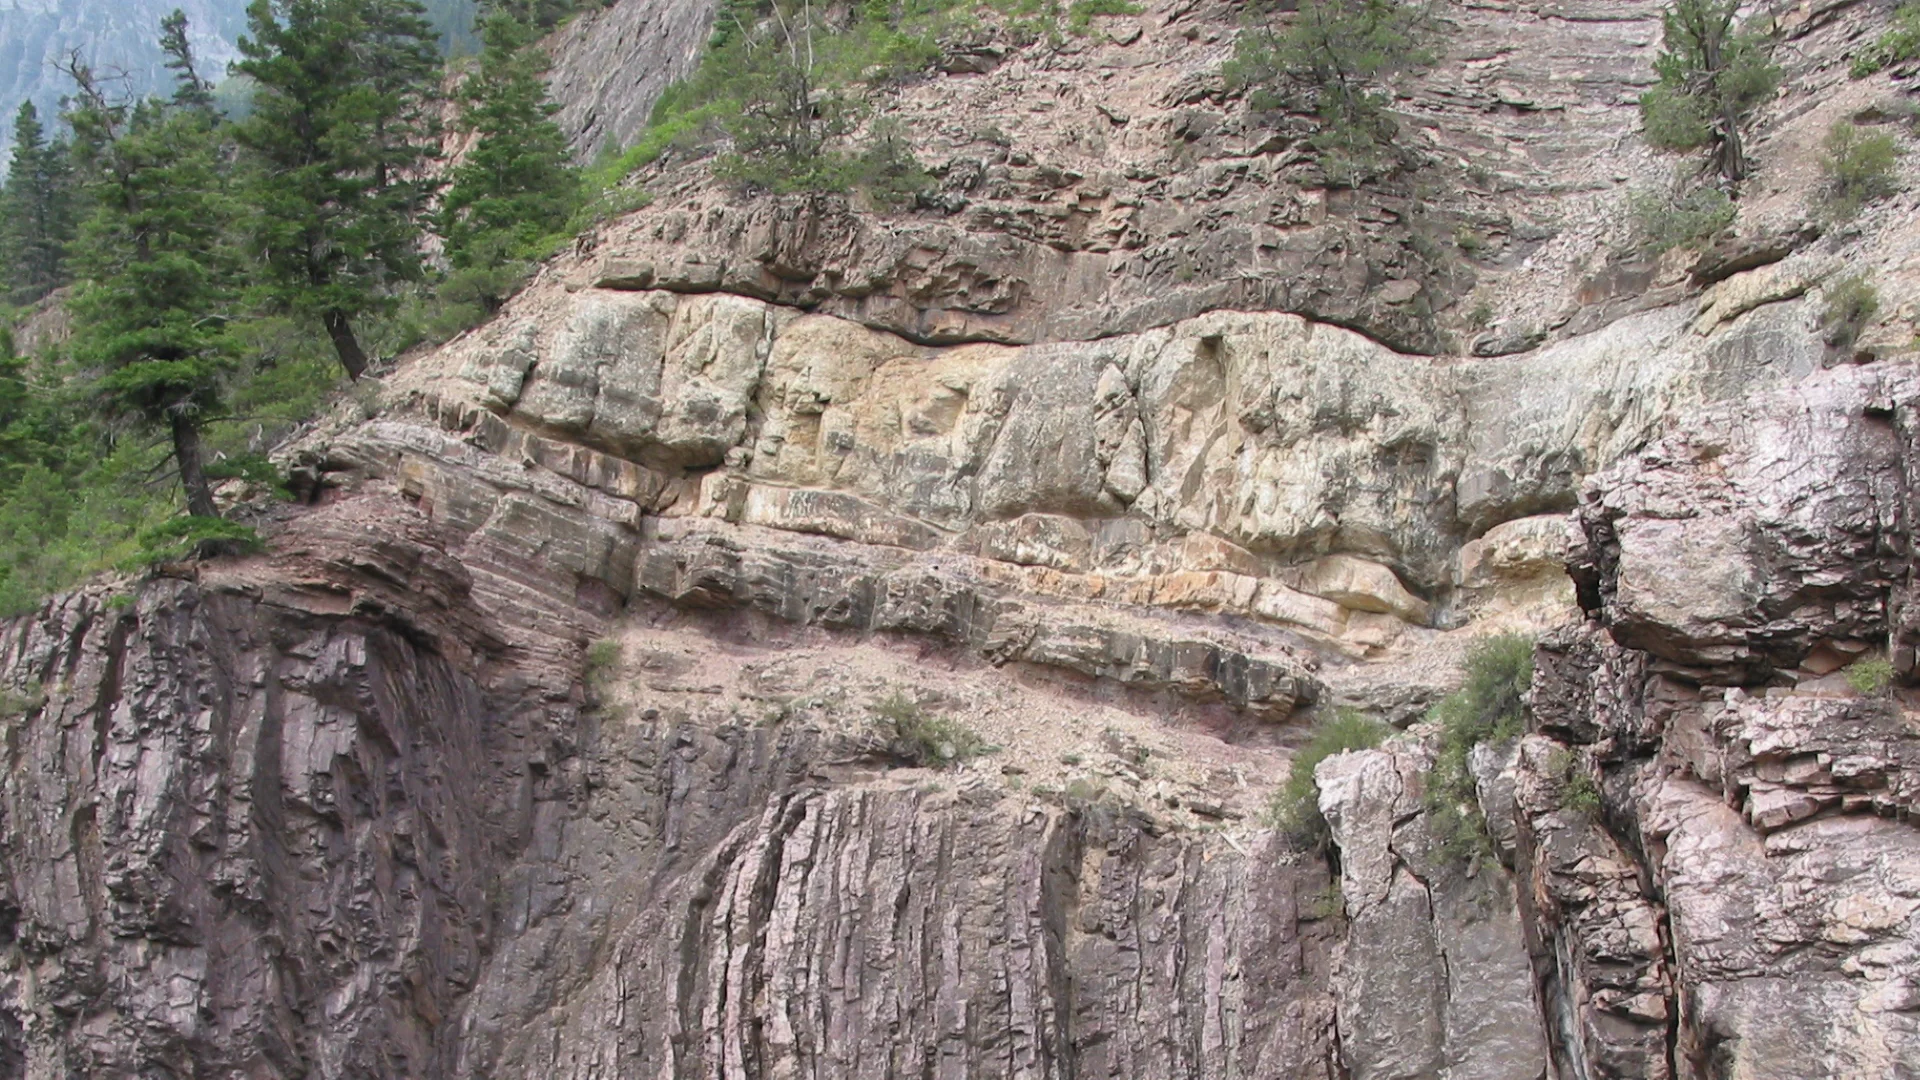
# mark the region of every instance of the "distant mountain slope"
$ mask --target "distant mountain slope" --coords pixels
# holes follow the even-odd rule
[[[71,85],[57,67],[74,49],[99,72],[124,71],[129,92],[144,93],[163,82],[166,74],[156,42],[160,19],[177,7],[189,16],[192,38],[207,74],[218,80],[238,55],[235,43],[245,29],[247,0],[0,0],[0,117],[5,119],[0,134],[0,173],[11,144],[11,119],[22,100],[32,100],[47,119],[54,115]],[[428,0],[427,6],[436,26],[441,29],[443,46],[465,52],[472,44],[471,19],[475,0]]]

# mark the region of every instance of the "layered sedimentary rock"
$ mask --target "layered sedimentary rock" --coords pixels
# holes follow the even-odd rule
[[[1782,13],[1797,48],[1735,231],[1689,257],[1635,255],[1620,213],[1628,193],[1671,172],[1631,136],[1658,5],[1458,10],[1449,61],[1397,88],[1444,192],[1330,185],[1288,121],[1258,117],[1214,79],[1238,13],[1184,2],[1095,21],[1087,39],[1015,43],[994,20],[945,44],[941,74],[884,91],[941,183],[927,206],[887,216],[841,199],[740,200],[677,151],[645,175],[655,205],[593,231],[481,328],[400,364],[281,450],[298,502],[249,508],[270,549],[84,590],[0,629],[0,1076],[907,1077],[1795,1078],[1909,1075],[1920,1054],[1920,891],[1912,544],[1915,449],[1910,195],[1827,241],[1800,227],[1823,126],[1865,112],[1892,77],[1842,85],[1837,59],[1871,27],[1852,7]],[[621,0],[555,40],[563,120],[584,147],[621,140],[707,35],[708,7]],[[1488,842],[1463,856],[1427,815],[1437,732],[1420,722],[1474,639],[1512,628],[1540,634],[1527,734],[1469,757]],[[1330,847],[1306,850],[1268,825],[1266,806],[1312,722],[1345,707],[1408,730],[1317,770]],[[1819,322],[1838,274],[1874,268],[1884,309],[1845,350]]]

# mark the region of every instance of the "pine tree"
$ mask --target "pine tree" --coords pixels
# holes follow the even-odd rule
[[[1286,109],[1314,113],[1320,129],[1310,140],[1328,171],[1357,186],[1363,176],[1384,164],[1397,136],[1384,80],[1434,62],[1429,42],[1439,31],[1422,6],[1407,0],[1301,0],[1287,21],[1254,22],[1238,38],[1235,56],[1222,71],[1231,87],[1248,91],[1250,102],[1257,109]]]
[[[187,108],[209,110],[213,108],[213,87],[197,72],[187,34],[187,17],[182,10],[176,9],[162,20],[161,48],[166,57],[165,66],[176,74],[176,89],[173,100],[175,105]]]
[[[223,182],[215,116],[208,107],[145,100],[129,110],[106,103],[95,87],[83,85],[75,126],[95,132],[101,141],[88,184],[89,214],[74,248],[78,283],[71,305],[74,322],[72,352],[77,362],[99,371],[96,392],[109,414],[166,431],[191,516],[217,518],[201,444],[202,425],[221,412],[223,384],[235,366],[235,350],[228,326],[237,291],[237,277],[223,231],[233,212]],[[174,100],[192,99],[190,64]]]
[[[253,112],[236,132],[253,165],[247,191],[254,247],[265,275],[260,292],[271,307],[316,319],[324,326],[347,373],[357,379],[369,363],[354,329],[354,321],[393,309],[395,284],[421,279],[420,233],[436,185],[430,167],[438,151],[439,133],[434,113],[439,65],[432,33],[416,0],[255,0],[248,9],[250,34],[239,42],[244,58],[234,69],[256,81]]]
[[[563,229],[580,200],[580,178],[569,162],[567,139],[550,118],[558,108],[548,101],[542,76],[547,64],[531,27],[503,11],[488,15],[481,27],[484,46],[477,68],[459,87],[460,129],[476,138],[457,168],[442,203],[439,225],[449,265],[454,271],[448,283],[455,293],[470,293],[490,313],[523,277],[546,240]]]
[[[1647,141],[1660,148],[1679,152],[1709,145],[1714,168],[1730,182],[1744,179],[1749,171],[1743,132],[1755,109],[1775,92],[1780,70],[1770,57],[1771,40],[1751,26],[1736,27],[1735,19],[1741,0],[1677,0],[1663,15],[1663,51],[1654,61],[1660,83],[1640,97]]]
[[[6,292],[14,303],[33,303],[65,282],[65,247],[72,238],[73,224],[67,145],[62,141],[49,142],[35,106],[24,101],[16,115],[10,168],[4,193],[0,193],[0,210],[5,212],[0,227],[0,259],[4,259]]]

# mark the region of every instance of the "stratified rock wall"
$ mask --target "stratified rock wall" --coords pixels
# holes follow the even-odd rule
[[[1813,149],[1835,118],[1890,125],[1902,70],[1852,82],[1841,74],[1880,8],[1844,2],[1771,12],[1793,49],[1734,228],[1702,251],[1649,258],[1624,221],[1629,196],[1673,177],[1632,131],[1659,25],[1652,1],[1453,9],[1447,60],[1394,88],[1423,170],[1356,190],[1328,180],[1293,120],[1257,117],[1216,78],[1241,17],[1235,5],[1158,0],[1054,41],[1021,36],[992,16],[943,41],[940,71],[876,91],[940,180],[923,206],[883,215],[840,197],[742,198],[678,150],[643,174],[656,202],[584,235],[483,327],[410,357],[279,450],[298,502],[247,506],[269,549],[86,588],[0,626],[0,1076],[848,1080],[1135,1077],[1397,1080],[1831,1080],[1915,1076],[1920,1056],[1920,621],[1912,546],[1920,480],[1913,196],[1901,193],[1827,239],[1802,226],[1819,191]],[[700,0],[623,0],[574,20],[552,40],[562,122],[584,153],[630,139],[663,86],[694,65],[716,9]],[[1476,639],[1512,629],[1539,636],[1526,734],[1469,755],[1486,845],[1441,836],[1427,809],[1439,733],[1422,721]],[[1330,846],[1303,851],[1266,813],[1311,725],[1353,707],[1405,730],[1317,767]],[[1825,307],[1846,271],[1871,271],[1883,304],[1846,347]]]

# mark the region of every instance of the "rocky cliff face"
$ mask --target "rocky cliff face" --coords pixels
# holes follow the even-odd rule
[[[1629,135],[1656,9],[1627,3],[1576,10],[1461,9],[1455,60],[1404,90],[1435,146],[1515,150],[1482,200],[1512,224],[1494,253],[1403,287],[1410,215],[1333,194],[1201,78],[1231,41],[1230,12],[1166,4],[1061,45],[967,41],[946,75],[899,93],[927,147],[991,118],[1011,145],[978,175],[944,165],[953,210],[884,217],[828,200],[781,206],[732,198],[683,160],[650,175],[660,199],[560,257],[492,323],[401,365],[283,451],[301,500],[266,513],[272,550],[61,597],[0,635],[6,757],[0,790],[0,1076],[862,1077],[1775,1078],[1909,1076],[1920,1057],[1920,729],[1913,720],[1915,415],[1910,194],[1824,241],[1800,230],[1817,132],[1895,88],[1839,82],[1833,66],[1875,14],[1861,5],[1783,12],[1800,47],[1736,235],[1694,261],[1635,262],[1619,245],[1624,190],[1663,169]],[[1510,628],[1539,635],[1527,734],[1471,756],[1491,850],[1460,857],[1426,812],[1437,735],[1422,719],[1475,639]],[[1264,808],[1314,719],[1353,706],[1407,729],[1377,749],[1330,757],[1316,773],[1332,848],[1301,852],[1265,824]],[[560,60],[605,73],[632,25],[688,35],[705,14],[628,0],[570,30]],[[1844,352],[1817,325],[1834,273],[1874,268],[1883,314]],[[1861,693],[1841,669],[1881,653],[1894,685]],[[1478,337],[1443,300],[1478,294],[1499,314]],[[1088,131],[1133,171],[1098,178]],[[1198,259],[1192,280],[1150,269],[1181,250]],[[1280,202],[1324,215],[1273,226]]]

